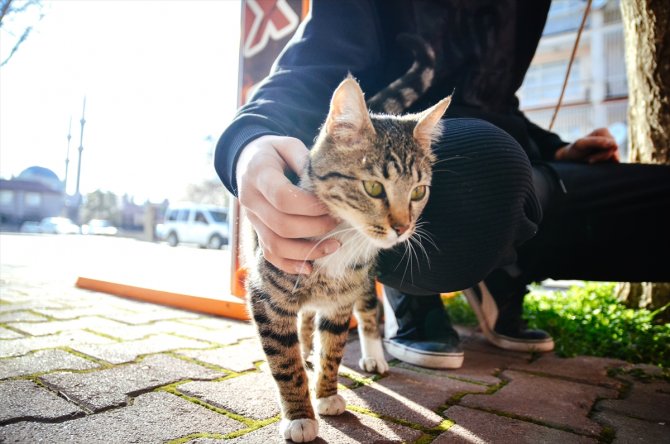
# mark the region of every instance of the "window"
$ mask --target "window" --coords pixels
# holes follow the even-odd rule
[[[579,27],[585,6],[585,2],[578,0],[554,0],[551,4],[546,24],[542,35],[548,35],[561,33],[575,30]]]
[[[196,213],[195,220],[196,223],[208,224],[207,220],[205,217],[205,216],[201,211],[197,211]]]
[[[554,62],[532,65],[528,71],[521,89],[522,107],[555,103],[558,99],[568,64],[564,61]],[[580,92],[581,88],[580,81],[580,62],[578,58],[574,60],[570,75],[566,89],[564,100],[575,100],[580,98]]]
[[[227,212],[219,211],[211,211],[210,213],[215,222],[219,223],[223,223],[227,222]]]
[[[605,49],[605,70],[607,89],[606,93],[608,98],[615,97],[624,97],[628,94],[628,89],[626,73],[626,67],[623,61],[625,56],[623,29],[618,29],[613,31],[605,33],[604,37]]]
[[[179,210],[179,213],[177,219],[180,222],[187,222],[188,220],[189,215],[190,211],[187,209],[181,209],[183,210]]]
[[[178,212],[179,211],[173,210],[171,211],[170,211],[166,218],[166,220],[170,221],[174,221],[173,222],[177,220]]]
[[[8,206],[13,204],[14,198],[14,192],[10,190],[0,190],[0,205],[4,206]]]
[[[40,193],[34,192],[26,192],[24,197],[24,201],[27,207],[38,207],[41,205],[42,201],[42,197]]]

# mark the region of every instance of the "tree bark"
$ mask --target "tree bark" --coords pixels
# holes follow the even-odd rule
[[[628,122],[630,162],[670,164],[670,2],[666,0],[621,0],[621,6],[625,43],[625,55],[629,95]],[[670,302],[670,284],[637,283],[619,285],[619,297],[630,306],[657,309],[664,306]],[[666,310],[662,315],[667,321],[670,316],[670,310]]]
[[[667,0],[622,0],[621,5],[624,29],[629,96],[629,108],[628,113],[631,162],[669,164],[670,159],[670,4]]]

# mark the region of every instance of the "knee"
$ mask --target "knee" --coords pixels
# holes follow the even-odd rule
[[[424,244],[426,253],[413,277],[405,271],[408,267],[398,266],[402,260],[402,251],[394,251],[381,257],[380,272],[386,281],[395,280],[418,287],[408,293],[421,294],[420,290],[447,291],[466,288],[481,280],[494,269],[512,263],[516,258],[516,247],[536,233],[541,214],[533,188],[530,163],[523,149],[510,135],[491,124],[477,119],[446,119],[443,136],[434,147],[438,158],[434,165],[430,198],[420,218],[425,221],[424,228],[436,246]]]
[[[520,170],[530,177],[530,163],[527,155],[521,146],[509,133],[486,121],[473,118],[444,119],[442,135],[434,145],[433,148],[438,160],[460,158],[477,162],[481,166],[505,164],[507,169]]]

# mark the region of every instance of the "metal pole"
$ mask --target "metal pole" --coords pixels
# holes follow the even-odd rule
[[[67,149],[65,163],[65,172],[63,184],[63,191],[65,196],[67,196],[67,187],[69,167],[69,156],[71,140],[71,135],[72,115],[70,118],[68,133],[67,138]]]
[[[80,137],[80,145],[78,149],[78,163],[75,196],[76,200],[76,206],[78,210],[81,206],[82,200],[80,192],[80,183],[81,167],[83,147],[83,137],[85,121],[85,117],[86,95],[83,100],[83,104],[82,115],[80,122],[81,126]]]

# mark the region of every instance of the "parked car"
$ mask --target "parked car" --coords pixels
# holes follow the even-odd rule
[[[228,209],[215,206],[185,203],[172,206],[166,212],[164,222],[157,227],[156,233],[159,239],[166,240],[170,246],[176,246],[181,243],[192,243],[206,248],[219,249],[228,243],[229,236],[228,215]]]
[[[40,222],[34,221],[26,221],[21,224],[19,231],[23,233],[41,233],[41,227]]]
[[[99,235],[108,235],[112,236],[117,234],[118,229],[112,225],[110,221],[101,219],[92,219],[86,224],[82,225],[82,234]]]
[[[76,234],[80,233],[80,228],[72,222],[69,218],[61,217],[48,217],[43,219],[40,223],[40,233],[61,234]]]

